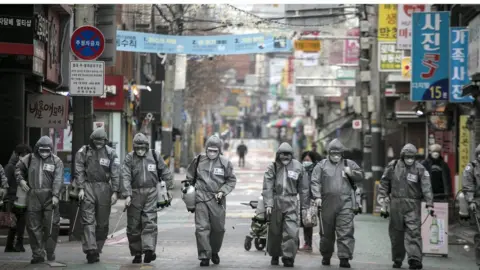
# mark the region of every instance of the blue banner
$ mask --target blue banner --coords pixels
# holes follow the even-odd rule
[[[412,16],[412,51],[411,55],[412,63],[411,92],[410,90],[411,101],[419,102],[424,101],[446,101],[449,97],[449,64],[450,54],[449,47],[450,21],[449,12],[415,12]]]
[[[450,102],[457,103],[469,103],[473,101],[473,97],[469,96],[462,97],[462,87],[465,85],[470,83],[470,79],[468,75],[468,50],[469,32],[466,27],[452,27],[450,33],[450,53]]]
[[[244,54],[250,54],[280,52],[288,52],[292,51],[292,42],[285,37],[275,37],[262,34],[230,35],[206,36],[178,36],[154,34],[138,32],[117,30],[116,43],[117,51],[125,51],[147,53],[183,54],[198,55],[221,55]]]

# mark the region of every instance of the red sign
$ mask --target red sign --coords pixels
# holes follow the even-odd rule
[[[412,5],[403,5],[403,9],[406,15],[410,17],[411,17],[414,12],[424,12],[425,10],[425,5],[420,5],[414,4]]]
[[[344,42],[343,63],[348,64],[357,64],[359,59],[360,47],[359,40],[345,40]],[[357,37],[360,36],[360,29],[358,28],[354,28],[347,31],[347,36],[353,36]]]
[[[91,26],[81,26],[74,31],[72,35],[70,43],[71,49],[73,54],[80,59],[85,60],[94,60],[101,56],[105,48],[105,39],[103,34],[98,28]]]
[[[104,96],[98,97],[94,97],[93,102],[94,110],[119,111],[123,111],[124,105],[124,92],[123,87],[124,77],[119,75],[105,75],[105,92]]]

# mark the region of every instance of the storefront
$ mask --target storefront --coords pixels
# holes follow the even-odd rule
[[[93,97],[94,116],[94,129],[103,127],[107,133],[109,139],[115,149],[121,161],[126,154],[127,126],[124,120],[125,91],[123,90],[124,82],[124,77],[120,75],[105,75],[105,94],[100,97]]]

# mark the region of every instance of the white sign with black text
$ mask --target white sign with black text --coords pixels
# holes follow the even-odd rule
[[[70,96],[102,96],[104,93],[105,64],[106,62],[98,61],[70,61]]]
[[[26,120],[26,127],[49,128],[66,128],[67,124],[68,114],[68,98],[62,95],[48,94],[29,94],[27,97]]]

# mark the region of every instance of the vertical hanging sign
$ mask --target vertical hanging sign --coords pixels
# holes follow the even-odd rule
[[[450,57],[449,30],[450,21],[449,12],[423,12],[419,13],[413,13],[412,22],[412,52],[411,57],[412,61],[411,96],[411,101],[417,102],[428,101],[444,101],[448,100],[449,92],[449,61]]]
[[[463,103],[469,103],[473,101],[473,97],[469,96],[462,97],[462,87],[470,82],[468,74],[468,48],[469,32],[467,28],[463,27],[452,27],[450,31],[450,91],[450,102]]]

